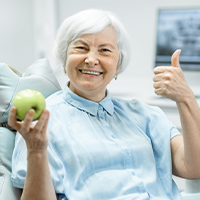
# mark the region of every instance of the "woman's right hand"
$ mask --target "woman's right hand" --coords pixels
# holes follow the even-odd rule
[[[11,108],[8,121],[8,125],[12,127],[18,131],[21,134],[25,141],[27,146],[27,150],[33,152],[40,152],[44,150],[46,151],[48,144],[48,140],[46,132],[47,128],[48,121],[49,117],[49,111],[45,109],[41,115],[36,125],[35,126],[32,122],[34,113],[34,110],[29,110],[24,120],[22,121],[17,121],[16,119],[16,115],[17,111],[15,107]]]
[[[53,183],[50,172],[48,160],[47,145],[48,147],[48,140],[46,132],[49,116],[49,111],[45,109],[36,124],[32,123],[34,112],[33,110],[29,110],[24,120],[22,121],[16,121],[16,115],[17,111],[15,107],[11,108],[11,109],[8,121],[8,124],[19,132],[25,140],[27,148],[27,163],[26,180],[24,186],[22,195],[21,200],[32,200],[39,199],[57,200],[56,195]]]

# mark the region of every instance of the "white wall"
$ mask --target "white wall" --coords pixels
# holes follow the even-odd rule
[[[32,1],[22,0],[0,0],[0,62],[4,62],[20,70],[25,68],[33,61],[34,57],[34,52],[33,29],[33,16]]]
[[[55,23],[56,19],[55,12],[55,0],[0,0],[0,58],[0,62],[4,62],[16,68],[19,72],[24,72],[26,68],[32,64],[36,59],[47,57],[52,63],[54,62],[52,52],[53,45],[56,33],[56,27]]]

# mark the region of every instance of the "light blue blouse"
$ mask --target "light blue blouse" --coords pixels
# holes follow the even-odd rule
[[[60,199],[65,200],[137,200],[135,199],[145,200],[149,199],[158,200],[181,199],[180,193],[172,178],[170,143],[170,139],[179,133],[177,129],[169,122],[163,113],[159,108],[149,106],[135,99],[130,101],[111,97],[108,91],[106,97],[102,101],[98,103],[84,99],[71,92],[67,85],[63,90],[55,93],[46,100],[47,104],[47,108],[50,112],[50,117],[48,127],[48,134],[49,142],[48,151],[50,170],[56,192],[60,194]],[[26,174],[27,156],[25,143],[20,134],[17,134],[15,147],[13,155],[12,166],[13,171],[12,178],[13,183],[15,187],[23,188]]]

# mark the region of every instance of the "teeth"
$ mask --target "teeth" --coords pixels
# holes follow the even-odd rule
[[[90,71],[85,70],[81,70],[82,73],[87,74],[96,75],[100,75],[102,73],[98,72]]]

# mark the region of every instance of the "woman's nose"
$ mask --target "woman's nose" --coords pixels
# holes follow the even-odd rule
[[[86,55],[85,63],[92,67],[93,66],[98,65],[99,64],[99,60],[98,57],[95,52],[88,52],[87,57]]]

